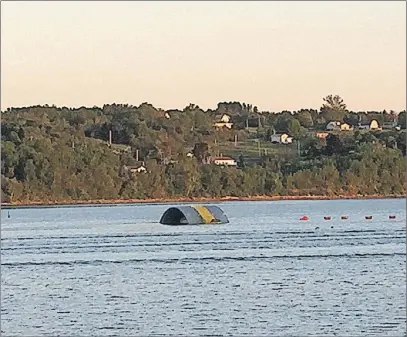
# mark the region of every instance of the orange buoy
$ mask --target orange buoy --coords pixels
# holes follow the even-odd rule
[[[299,219],[302,220],[309,220],[309,217],[307,216],[303,216]]]
[[[389,219],[396,219],[396,216],[394,215],[389,215]]]
[[[348,218],[348,216],[341,216],[342,221],[343,220],[347,220]]]
[[[331,220],[331,217],[329,216],[324,216],[324,220]]]
[[[370,220],[372,219],[372,216],[365,216],[365,219]]]

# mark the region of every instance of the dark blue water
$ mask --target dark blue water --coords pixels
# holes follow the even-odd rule
[[[171,205],[147,205],[10,210],[11,219],[7,219],[7,211],[2,210],[1,326],[3,335],[49,336],[76,335],[88,336],[111,335],[229,335],[244,336],[275,335],[402,336],[406,334],[406,262],[405,199],[387,200],[236,202],[219,204],[231,221],[226,225],[188,226],[171,227],[158,224],[159,217]],[[309,215],[310,221],[298,221],[301,215]],[[331,221],[323,221],[325,215],[333,216]],[[340,215],[349,215],[349,220],[340,220]],[[365,220],[364,215],[373,215],[373,220]],[[398,216],[394,221],[387,217],[391,214]]]

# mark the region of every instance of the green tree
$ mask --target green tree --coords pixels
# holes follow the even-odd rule
[[[301,126],[298,120],[296,119],[291,119],[288,124],[287,130],[289,134],[293,136],[295,138],[299,138],[301,134]]]
[[[398,121],[398,126],[399,124],[402,129],[406,129],[406,111],[403,111],[399,113],[397,121]]]
[[[321,108],[321,114],[325,121],[343,121],[345,116],[346,116],[346,104],[345,104],[343,99],[338,95],[329,95],[324,98],[323,99],[324,102]]]
[[[296,118],[299,122],[302,127],[306,128],[310,128],[314,125],[312,116],[310,111],[305,110],[300,110],[296,116]]]
[[[209,156],[209,147],[207,143],[196,143],[192,152],[199,163],[201,163],[205,161]]]

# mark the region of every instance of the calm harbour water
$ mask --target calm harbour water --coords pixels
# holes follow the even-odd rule
[[[1,295],[1,329],[4,336],[24,335],[29,336],[173,335],[298,336],[303,335],[376,336],[406,336],[406,201],[402,199],[379,200],[233,202],[219,204],[231,221],[225,225],[171,227],[158,224],[159,217],[171,205],[140,205],[105,207],[84,207],[10,210],[11,218],[7,218],[7,210],[2,210]],[[298,221],[301,215],[309,215],[310,221]],[[331,221],[323,221],[325,215],[333,216]],[[349,215],[349,220],[340,220],[340,215]],[[365,220],[364,215],[373,215],[373,220]],[[398,216],[394,221],[387,217],[391,214]]]

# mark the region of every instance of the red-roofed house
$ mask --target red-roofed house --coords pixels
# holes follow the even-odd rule
[[[222,156],[220,157],[211,157],[211,163],[221,166],[237,166],[237,162],[232,158],[230,157],[226,157]]]

